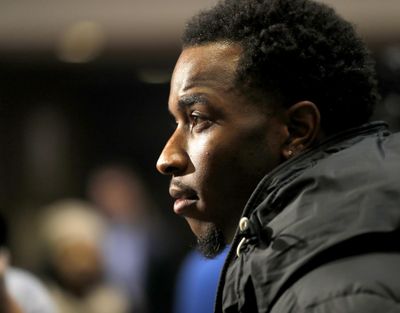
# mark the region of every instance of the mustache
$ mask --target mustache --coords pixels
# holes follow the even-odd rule
[[[194,189],[178,180],[171,179],[170,186],[169,190],[171,197],[176,198],[182,198],[182,197],[186,199],[199,199],[197,193]]]
[[[185,184],[178,180],[171,179],[170,184],[170,189],[178,189],[184,191],[194,191],[191,187]]]

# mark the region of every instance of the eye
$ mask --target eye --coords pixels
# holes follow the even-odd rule
[[[190,127],[191,131],[194,131],[199,132],[208,128],[213,123],[208,118],[201,113],[197,111],[194,111],[190,113]]]
[[[200,116],[192,114],[191,117],[192,122],[191,123],[192,127],[195,127],[198,123],[202,121],[202,118]]]

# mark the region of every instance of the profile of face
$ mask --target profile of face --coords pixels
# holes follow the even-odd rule
[[[173,208],[175,213],[184,217],[198,240],[199,248],[205,256],[213,257],[232,239],[245,204],[261,178],[272,169],[282,162],[282,150],[288,134],[283,115],[276,113],[270,114],[258,104],[253,103],[235,86],[235,75],[241,52],[241,45],[216,42],[204,45],[185,48],[178,59],[172,78],[169,100],[169,110],[176,122],[176,128],[167,142],[157,162],[157,169],[163,174],[171,176],[169,193],[175,201]]]

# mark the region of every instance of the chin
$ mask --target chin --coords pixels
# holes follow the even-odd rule
[[[207,258],[211,259],[217,256],[224,249],[226,245],[226,241],[224,236],[221,230],[213,224],[207,224],[205,231],[202,232],[202,234],[197,236],[197,249],[201,254]]]

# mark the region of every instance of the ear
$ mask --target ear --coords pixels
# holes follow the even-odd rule
[[[284,159],[288,159],[292,157],[315,144],[322,134],[320,128],[320,113],[318,108],[313,102],[307,101],[301,101],[291,106],[286,112],[288,136],[286,143],[282,150]]]

